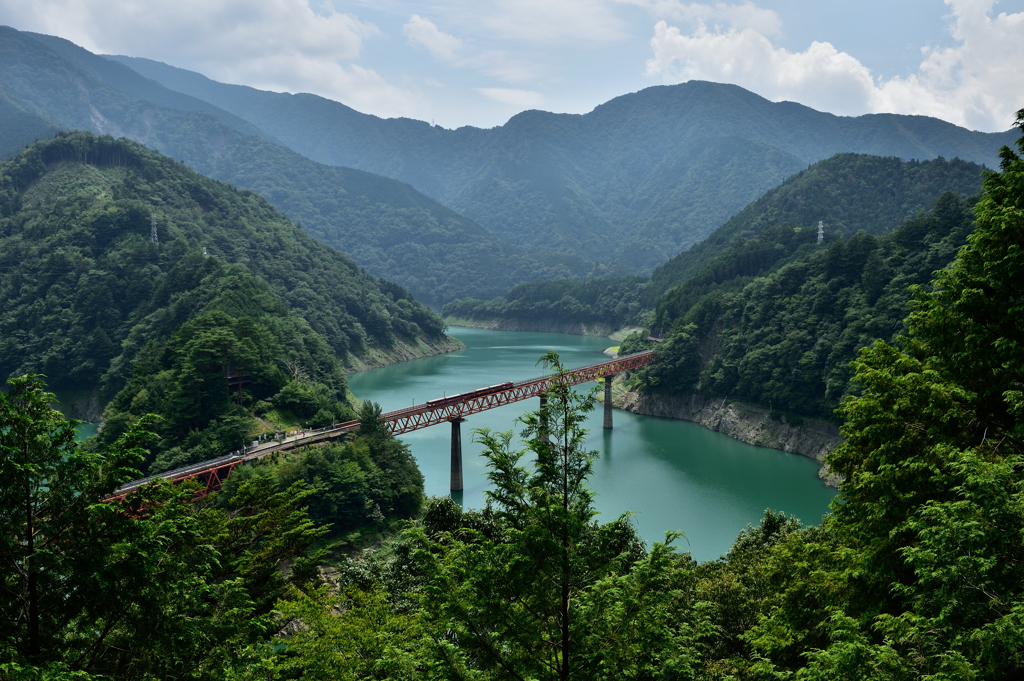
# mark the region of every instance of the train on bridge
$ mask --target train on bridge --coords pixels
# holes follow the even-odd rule
[[[446,396],[382,414],[391,434],[397,435],[446,422],[452,423],[452,490],[462,490],[461,439],[459,424],[469,415],[534,397],[541,397],[550,389],[554,376],[549,375],[518,382],[509,381],[450,396]],[[163,473],[126,484],[117,490],[108,500],[120,499],[152,480],[159,478],[175,481],[194,478],[202,483],[200,494],[207,494],[217,489],[235,467],[273,453],[321,443],[340,438],[360,428],[360,421],[349,421],[326,428],[256,444],[226,456]],[[612,408],[611,377],[650,364],[653,358],[653,351],[648,350],[575,369],[569,371],[571,384],[577,384],[605,378],[604,428],[612,428]]]

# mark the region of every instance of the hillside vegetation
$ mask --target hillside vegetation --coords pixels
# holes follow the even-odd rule
[[[167,416],[161,427],[167,450],[216,422],[226,429],[209,452],[237,447],[254,425],[248,410],[259,399],[275,399],[295,418],[325,420],[347,416],[345,370],[452,347],[440,319],[398,286],[367,274],[343,255],[309,237],[258,196],[203,177],[180,164],[132,142],[76,132],[35,144],[0,167],[0,375],[44,373],[54,388],[101,388],[105,399],[119,394],[105,427],[105,438],[112,442],[131,421],[149,411]],[[248,388],[230,400],[225,386],[224,365],[233,365],[252,379]],[[151,219],[155,218],[158,244],[150,240]],[[186,447],[198,456],[202,449],[198,442]],[[231,412],[239,417],[229,424],[223,419]]]
[[[817,222],[823,222],[826,241],[851,238],[858,231],[881,237],[920,211],[933,208],[943,192],[953,192],[964,197],[980,191],[982,166],[957,159],[918,162],[856,154],[838,154],[792,176],[738,213],[704,241],[657,268],[651,278],[596,279],[585,282],[549,281],[520,285],[504,296],[487,301],[469,299],[450,302],[441,312],[447,318],[511,325],[527,329],[548,327],[562,320],[615,328],[649,323],[648,312],[672,306],[661,298],[672,287],[697,277],[753,276],[767,271],[779,260],[790,255],[793,249],[759,235],[781,224],[801,228],[791,237],[793,244],[817,242]],[[720,256],[738,247],[740,255]],[[659,318],[655,325],[664,328],[667,322]]]
[[[849,366],[860,350],[880,339],[889,342],[903,331],[902,321],[910,310],[913,287],[927,284],[934,272],[948,266],[972,229],[974,199],[962,200],[951,192],[942,195],[932,212],[920,215],[879,238],[862,231],[847,240],[839,239],[817,245],[812,230],[784,224],[767,229],[755,240],[737,242],[695,276],[665,294],[659,301],[652,320],[652,333],[664,335],[664,342],[655,348],[655,363],[640,373],[640,390],[683,394],[698,390],[712,396],[748,402],[797,415],[828,419],[852,388]]]
[[[523,248],[571,253],[592,260],[621,262],[644,274],[706,237],[755,199],[812,163],[846,152],[923,160],[955,157],[993,167],[999,162],[994,150],[1016,139],[1012,133],[976,133],[930,117],[884,114],[842,118],[791,102],[774,103],[736,86],[695,81],[677,85],[652,87],[616,98],[583,115],[525,111],[505,123],[488,131],[470,127],[448,130],[410,119],[380,119],[313,95],[273,93],[214,82],[200,75],[141,58],[111,57],[174,90],[202,99],[249,121],[293,149],[321,163],[348,166],[402,180],[509,241]],[[898,215],[893,227],[908,216]]]
[[[789,177],[781,184],[747,206],[717,229],[705,240],[661,265],[653,273],[649,299],[652,305],[663,292],[695,275],[737,240],[755,238],[770,226],[787,223],[815,227],[820,221],[829,237],[849,238],[859,231],[878,236],[892,230],[922,209],[931,210],[942,192],[950,191],[965,197],[980,192],[983,166],[959,158],[924,161],[902,161],[898,158],[856,154],[837,154]]]
[[[0,28],[0,95],[12,104],[6,108],[0,99],[0,129],[22,126],[7,147],[14,149],[18,141],[47,138],[56,129],[79,130],[130,138],[182,162],[200,173],[256,192],[319,240],[345,252],[367,271],[401,285],[423,302],[438,308],[448,300],[467,296],[494,297],[527,280],[622,274],[626,269],[595,265],[577,256],[527,253],[401,182],[356,170],[322,165],[274,142],[273,137],[238,117],[200,100],[173,92],[121,65],[90,53],[64,40]]]
[[[642,277],[594,279],[583,282],[561,280],[533,282],[516,286],[504,296],[485,301],[474,299],[455,300],[442,307],[442,316],[446,319],[482,323],[512,324],[525,330],[538,330],[546,328],[567,330],[599,324],[604,328],[618,329],[630,325],[643,323],[648,310],[645,303],[649,280]]]

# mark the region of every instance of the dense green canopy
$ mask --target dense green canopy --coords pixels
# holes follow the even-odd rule
[[[34,145],[0,167],[0,332],[0,374],[10,375],[31,370],[47,372],[52,385],[98,382],[102,377],[116,387],[123,385],[128,365],[149,340],[165,340],[181,323],[210,306],[221,307],[234,316],[270,310],[304,328],[297,333],[326,345],[343,364],[351,365],[399,343],[444,342],[442,322],[399,287],[366,274],[343,255],[311,239],[258,196],[206,178],[133,142],[77,133]],[[232,286],[214,281],[226,275],[238,279]],[[151,220],[155,220],[158,243],[150,241]],[[237,287],[256,287],[243,294]]]
[[[0,399],[0,511],[4,589],[1,593],[3,678],[98,678],[281,679],[728,679],[1015,680],[1024,666],[1024,271],[1024,160],[1006,148],[1002,173],[989,175],[975,208],[976,226],[950,267],[938,271],[930,288],[918,287],[903,337],[865,347],[853,365],[861,392],[841,404],[846,441],[830,455],[829,463],[845,477],[831,513],[815,528],[769,510],[759,525],[748,527],[722,559],[699,564],[667,543],[644,549],[626,518],[598,524],[586,484],[593,460],[580,425],[593,403],[557,379],[545,406],[520,421],[533,466],[522,466],[510,433],[477,432],[486,449],[492,487],[486,509],[465,511],[450,500],[429,500],[419,521],[377,547],[336,563],[331,585],[317,583],[311,544],[319,537],[302,503],[320,517],[374,523],[374,513],[415,514],[419,496],[407,452],[383,439],[376,406],[363,407],[363,440],[253,469],[230,481],[221,509],[186,503],[191,489],[157,485],[133,504],[95,504],[141,460],[139,424],[103,454],[82,451],[34,378],[19,379]],[[965,205],[951,195],[891,239],[929,239],[939,246],[963,221]],[[852,261],[862,268],[881,245],[865,236],[823,247],[816,255],[840,277]],[[322,496],[316,501],[301,489],[304,481]],[[564,376],[554,354],[545,357]],[[382,472],[396,483],[379,485]]]
[[[627,268],[599,265],[574,255],[526,252],[400,181],[354,169],[323,165],[279,144],[273,135],[214,105],[167,88],[110,59],[89,52],[63,39],[24,32],[0,25],[0,151],[18,152],[26,142],[50,138],[55,130],[84,130],[127,137],[180,161],[199,173],[258,193],[315,238],[342,251],[371,273],[400,284],[420,301],[438,308],[450,299],[467,296],[493,297],[521,282],[541,279],[615,275],[628,272]]]
[[[746,401],[799,415],[828,419],[843,397],[851,391],[849,365],[859,349],[879,339],[889,340],[902,331],[911,298],[910,286],[927,284],[933,272],[949,264],[973,227],[972,199],[966,201],[949,192],[940,198],[933,212],[918,216],[879,238],[860,231],[847,241],[837,240],[817,244],[815,230],[789,225],[771,227],[754,240],[736,242],[701,272],[660,298],[651,326],[667,340],[655,350],[655,363],[640,374],[641,388],[664,393],[687,393],[698,389],[710,395]]]

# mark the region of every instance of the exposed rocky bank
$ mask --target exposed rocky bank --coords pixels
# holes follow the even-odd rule
[[[613,406],[638,414],[690,421],[752,445],[777,449],[811,458],[822,465],[817,474],[829,487],[838,487],[841,477],[829,469],[823,458],[842,440],[839,429],[834,425],[806,418],[801,426],[794,426],[772,418],[769,410],[726,400],[710,400],[698,392],[682,396],[644,395],[620,386],[616,391],[613,383]]]

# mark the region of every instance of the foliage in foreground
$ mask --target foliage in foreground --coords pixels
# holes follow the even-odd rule
[[[145,455],[138,444],[149,437],[141,420],[104,453],[88,453],[74,443],[75,425],[50,407],[54,396],[45,392],[39,377],[29,376],[10,380],[8,393],[0,393],[0,660],[0,678],[223,678],[226,671],[241,664],[246,646],[265,639],[279,628],[273,605],[293,587],[314,583],[319,555],[308,550],[325,533],[308,519],[305,507],[311,492],[298,485],[279,492],[260,478],[238,487],[227,511],[193,502],[193,485],[153,484],[125,501],[102,502],[118,485],[140,476],[138,466]]]
[[[408,519],[418,516],[422,508],[424,480],[408,446],[400,442],[379,424],[381,410],[378,404],[368,401],[363,403],[359,413],[361,429],[341,442],[333,442],[320,446],[310,446],[265,458],[236,470],[226,482],[218,498],[220,503],[228,505],[238,489],[257,478],[269,478],[278,491],[284,491],[299,483],[312,491],[308,504],[309,517],[318,524],[329,525],[334,533],[358,533],[360,528],[382,526],[387,520]]]

